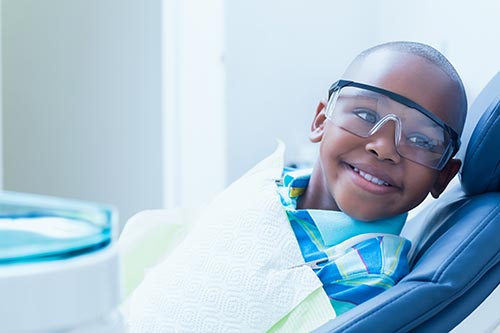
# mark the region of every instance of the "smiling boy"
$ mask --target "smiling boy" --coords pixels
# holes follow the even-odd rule
[[[365,138],[335,125],[334,114],[330,122],[326,113],[327,103],[320,102],[311,128],[310,141],[320,142],[320,156],[313,170],[309,184],[303,195],[298,202],[298,208],[333,210],[340,210],[355,218],[366,221],[393,216],[409,211],[423,201],[429,192],[437,198],[459,170],[461,162],[455,159],[449,159],[440,170],[411,158],[411,153],[406,158],[399,153],[395,140],[397,121],[389,121],[384,124],[373,134]],[[393,42],[380,45],[363,52],[354,60],[343,75],[343,79],[362,83],[381,88],[405,97],[429,111],[460,135],[464,126],[467,104],[463,84],[451,64],[437,51],[426,45],[409,42]],[[370,177],[381,180],[383,185],[367,179]],[[452,148],[455,154],[458,147],[457,140]],[[395,108],[406,108],[395,101]],[[404,133],[407,129],[403,128],[405,119],[401,119]]]
[[[407,253],[411,242],[399,236],[408,212],[422,202],[430,192],[436,199],[459,170],[461,162],[452,158],[459,148],[459,139],[465,119],[467,102],[462,82],[451,64],[436,50],[427,45],[411,42],[393,42],[374,47],[363,52],[352,62],[340,80],[330,87],[328,101],[319,102],[310,132],[310,140],[320,144],[319,157],[312,170],[285,170],[280,196],[305,261],[314,269],[337,315],[342,313],[388,289],[408,273]],[[340,257],[333,256],[339,244],[360,236],[365,238],[354,242],[350,250]]]

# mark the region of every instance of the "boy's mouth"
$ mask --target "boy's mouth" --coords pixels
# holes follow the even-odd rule
[[[365,170],[363,170],[359,167],[351,165],[349,165],[352,170],[356,173],[358,174],[367,181],[372,183],[376,185],[387,187],[392,187],[394,186],[392,181],[388,176],[386,177],[382,177],[378,176],[378,177]]]
[[[378,178],[355,167],[353,167],[353,170],[356,172],[366,180],[378,185],[388,186],[392,186],[390,184]]]

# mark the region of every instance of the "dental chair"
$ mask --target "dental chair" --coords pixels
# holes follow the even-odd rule
[[[486,86],[470,108],[463,138],[470,137],[460,175],[460,182],[407,222],[403,235],[412,241],[410,273],[391,289],[343,314],[319,328],[317,332],[340,332],[344,333],[363,332],[430,332],[435,333],[451,331],[476,309],[495,290],[496,294],[500,293],[500,97],[500,72]],[[490,326],[486,331],[500,332],[500,314],[497,303],[493,312],[496,319],[489,316]],[[479,117],[479,121],[473,130],[469,130]],[[484,332],[476,327],[473,332]]]

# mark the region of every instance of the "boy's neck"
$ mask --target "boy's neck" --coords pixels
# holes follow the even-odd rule
[[[310,179],[305,191],[299,198],[297,202],[297,209],[312,209],[331,210],[340,211],[340,210],[333,198],[328,189],[326,180],[324,178],[324,174],[320,163],[317,161],[312,171]]]

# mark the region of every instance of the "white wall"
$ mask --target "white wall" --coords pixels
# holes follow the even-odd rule
[[[3,0],[4,18],[4,76],[5,188],[12,191],[30,192],[82,199],[113,204],[120,210],[122,224],[135,212],[148,208],[201,206],[224,188],[226,181],[226,165],[223,46],[224,40],[224,0]]]
[[[164,207],[198,207],[206,203],[226,186],[226,123],[225,100],[225,70],[223,61],[224,29],[224,0],[163,0],[163,91],[164,101],[163,108],[164,152],[164,188],[166,193],[164,203]]]
[[[115,205],[119,208],[122,221],[135,212],[147,208],[162,207],[161,65],[161,0],[2,0],[3,89],[4,187],[9,190],[47,194],[96,201]]]

